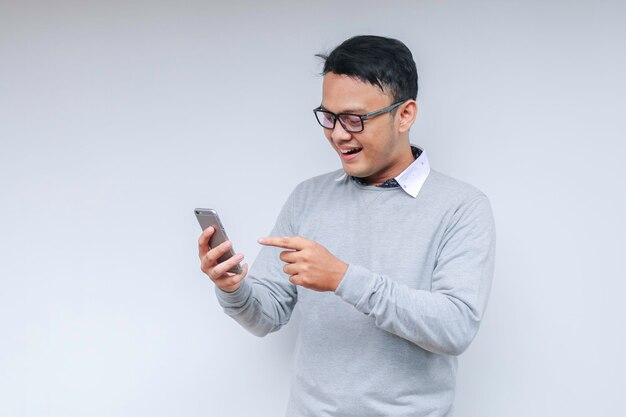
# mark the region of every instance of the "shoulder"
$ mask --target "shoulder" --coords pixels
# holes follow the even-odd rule
[[[432,169],[424,185],[423,192],[429,197],[438,200],[460,203],[467,202],[480,198],[487,199],[487,195],[478,188],[468,183]]]
[[[486,194],[475,186],[432,169],[423,187],[421,196],[430,210],[442,214],[454,224],[460,218],[481,218],[486,221],[493,222],[493,214],[491,204]]]

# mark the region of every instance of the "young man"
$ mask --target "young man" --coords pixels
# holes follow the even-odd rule
[[[270,238],[258,239],[264,246],[247,277],[247,264],[240,275],[225,272],[244,258],[240,254],[219,265],[216,260],[230,248],[230,241],[211,249],[207,243],[214,230],[207,229],[198,239],[202,270],[215,282],[217,297],[225,312],[255,335],[263,336],[286,325],[297,302],[302,314],[297,344],[294,377],[286,416],[452,416],[458,355],[464,351],[475,336],[487,302],[494,266],[495,232],[489,201],[480,190],[431,169],[425,151],[409,143],[409,130],[416,118],[417,72],[409,49],[397,40],[373,36],[359,36],[346,40],[325,58],[322,103],[313,111],[329,143],[341,159],[342,169],[304,181],[295,188],[282,209]]]

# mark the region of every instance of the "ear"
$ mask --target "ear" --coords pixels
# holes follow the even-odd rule
[[[398,129],[400,133],[404,133],[409,131],[415,120],[417,115],[418,109],[417,104],[415,100],[408,100],[398,108],[397,116],[399,121]]]

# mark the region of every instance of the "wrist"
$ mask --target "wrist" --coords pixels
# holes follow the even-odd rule
[[[232,293],[236,291],[240,288],[241,284],[242,283],[239,283],[232,286],[224,287],[219,288],[226,293]]]
[[[338,269],[335,280],[334,285],[331,291],[335,291],[340,284],[344,277],[349,265],[347,263],[341,262],[340,261],[340,266]]]

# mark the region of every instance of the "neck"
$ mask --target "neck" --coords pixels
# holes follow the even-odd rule
[[[370,185],[379,185],[392,178],[394,178],[404,171],[405,169],[413,163],[415,159],[410,145],[407,140],[406,146],[403,145],[400,158],[398,160],[389,171],[386,172],[379,176],[373,177],[361,178]]]

